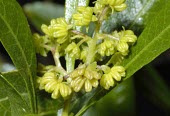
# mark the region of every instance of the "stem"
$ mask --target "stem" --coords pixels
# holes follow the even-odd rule
[[[69,55],[67,53],[65,57],[66,63],[66,67],[67,73],[69,73],[73,71],[74,70],[75,62],[75,58],[69,57]]]
[[[70,100],[66,100],[64,104],[64,106],[62,116],[68,116],[69,104],[70,106]]]
[[[109,8],[107,5],[103,10],[101,14],[99,15],[98,19],[99,19],[97,23],[95,24],[97,25],[95,30],[93,34],[93,39],[89,42],[88,47],[89,45],[89,50],[86,61],[86,64],[89,64],[93,62],[94,60],[94,59],[96,52],[96,46],[98,38],[96,35],[97,35],[98,32],[99,34],[100,27],[104,19],[106,14],[108,13],[106,12],[110,9]]]
[[[91,64],[89,63],[93,62],[96,51],[96,49],[97,37],[94,37],[90,42],[89,40],[89,44],[87,45],[89,45],[89,49],[86,61],[86,64]]]
[[[57,48],[56,46],[56,48],[51,50],[54,60],[55,64],[58,70],[59,68],[60,70],[62,73],[62,74],[66,75],[67,73],[64,68],[63,68],[59,59],[60,56],[58,51]]]

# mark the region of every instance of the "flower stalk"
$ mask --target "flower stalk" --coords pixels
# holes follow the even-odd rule
[[[119,31],[115,30],[111,33],[103,33],[101,29],[102,23],[105,20],[107,20],[108,16],[113,13],[123,11],[126,7],[125,0],[96,0],[94,7],[90,7],[80,6],[77,7],[77,12],[73,14],[71,23],[68,22],[63,18],[52,19],[49,26],[42,24],[42,30],[45,35],[41,36],[38,34],[34,34],[36,49],[37,53],[41,54],[43,56],[47,56],[47,53],[51,51],[55,64],[51,66],[44,66],[38,70],[41,74],[38,79],[39,87],[40,89],[44,89],[46,92],[51,93],[51,97],[54,99],[63,98],[64,100],[64,104],[62,116],[68,116],[70,103],[72,99],[72,95],[81,92],[91,92],[92,88],[96,88],[99,86],[107,90],[115,86],[117,82],[122,80],[122,77],[126,76],[125,68],[120,65],[125,56],[127,56],[129,52],[129,48],[134,45],[137,39],[136,35],[130,30],[125,30]],[[95,23],[95,28],[91,37],[88,32],[83,32],[81,29],[85,27],[87,31],[91,22]],[[61,58],[65,58],[65,62],[60,62]],[[102,64],[98,63],[102,61]]]

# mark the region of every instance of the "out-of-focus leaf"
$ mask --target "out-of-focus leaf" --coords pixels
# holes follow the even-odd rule
[[[130,116],[134,116],[135,114],[135,92],[133,78],[130,78],[128,79],[120,84],[121,85],[117,86],[111,91],[97,102],[96,103],[95,105],[87,110],[83,116],[87,116],[91,115],[96,116],[126,116],[126,115]]]
[[[32,41],[32,37],[26,18],[23,13],[21,8],[18,3],[14,0],[0,0],[0,41],[8,53],[21,76],[26,89],[28,94],[28,100],[22,105],[26,104],[28,108],[22,107],[27,111],[25,112],[29,112],[33,113],[36,112],[36,100],[34,88],[34,84],[33,77],[35,77],[36,71],[36,59],[35,52]],[[9,83],[5,76],[3,76],[2,78],[1,76],[2,83],[5,83],[7,89],[7,84],[11,90],[9,91],[15,91],[16,90],[11,88],[14,86],[12,82]],[[22,104],[22,102],[16,101],[19,104],[12,104],[14,102],[11,102],[11,106],[12,105],[17,105]],[[21,112],[15,108],[10,110],[17,112]],[[11,80],[14,78],[10,77],[12,78]],[[19,91],[18,94],[20,94]],[[11,114],[14,115],[16,114]]]
[[[0,74],[0,114],[6,116],[22,116],[26,114],[31,113],[30,107],[28,103],[29,103],[28,95],[28,91],[27,91],[25,83],[23,79],[19,73],[18,71],[13,71],[15,72],[12,72]]]
[[[36,28],[37,30],[41,31],[41,25],[44,24],[49,24],[51,19],[53,19],[59,17],[63,17],[64,15],[64,6],[56,4],[49,2],[35,2],[27,4],[24,6],[24,10],[28,18],[31,22]]]
[[[167,112],[169,112],[170,114],[170,95],[169,88],[162,78],[154,68],[153,66],[149,65],[146,66],[142,68],[143,69],[139,71],[134,75],[137,83],[137,87],[138,91],[141,91],[138,94],[142,96],[143,96],[154,104],[158,107],[161,108]]]
[[[140,34],[141,32],[144,28],[150,19],[148,18],[157,14],[157,12],[161,10],[164,6],[166,4],[167,0],[126,0],[127,8],[122,12],[117,12],[110,16],[108,20],[103,23],[102,30],[105,32],[110,32],[114,30],[115,29],[122,29],[122,25],[123,26],[128,29],[131,29],[137,33]]]

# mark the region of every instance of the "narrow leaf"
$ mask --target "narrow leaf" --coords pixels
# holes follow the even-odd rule
[[[126,58],[122,64],[127,70],[127,78],[131,76],[138,70],[156,58],[156,57],[169,48],[170,48],[170,44],[169,40],[170,36],[169,34],[170,28],[170,1],[168,2],[167,2],[163,9],[159,11],[155,17],[150,17],[149,19],[150,21],[138,39],[136,46],[135,45],[131,51],[131,54],[129,55],[127,59]]]
[[[35,53],[34,48],[32,42],[32,36],[26,19],[23,13],[21,8],[15,0],[0,0],[0,41],[3,45],[10,56],[14,64],[19,71],[20,74],[23,79],[26,86],[26,88],[28,92],[29,103],[27,103],[32,112],[35,112],[36,108],[36,104],[34,87],[33,78],[35,76],[36,66]],[[14,83],[11,83],[11,87],[13,84]]]
[[[23,116],[24,114],[31,113],[31,108],[30,110],[29,104],[27,104],[29,99],[28,99],[27,95],[28,95],[25,84],[23,79],[19,73],[18,71],[13,71],[15,72],[12,72],[0,74],[0,109],[1,115],[7,116],[5,115],[10,114],[10,116]]]

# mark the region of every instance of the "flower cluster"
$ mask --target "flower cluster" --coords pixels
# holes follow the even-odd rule
[[[68,84],[63,82],[63,78],[62,77],[58,77],[58,74],[56,74],[53,72],[48,72],[44,74],[43,77],[42,77],[38,79],[38,83],[40,84],[39,88],[42,89],[43,89],[48,92],[51,93],[52,93],[51,96],[53,99],[56,99],[60,97],[61,96],[65,98],[65,97],[69,96],[72,92],[72,91],[69,85]]]
[[[83,89],[83,85],[86,92],[90,92],[92,89],[92,87],[97,87],[98,85],[98,81],[101,77],[100,71],[99,73],[97,69],[97,65],[98,64],[94,63],[86,67],[84,65],[80,66],[70,74],[71,82],[71,86],[75,92],[81,91],[80,90],[82,87]]]
[[[75,14],[73,14],[73,18],[75,22],[73,23],[77,26],[85,26],[90,25],[88,24],[92,21],[97,21],[97,17],[93,15],[93,9],[90,7],[81,6],[77,8],[77,11],[79,11]]]
[[[94,7],[78,6],[76,10],[77,10],[72,16],[71,20],[67,22],[64,18],[51,19],[50,25],[43,24],[41,28],[45,35],[41,36],[37,34],[34,34],[34,41],[36,48],[36,52],[43,56],[47,56],[47,52],[51,52],[54,60],[55,64],[46,66],[41,65],[41,68],[38,68],[39,76],[38,80],[39,88],[44,90],[50,93],[52,98],[56,99],[60,97],[67,98],[73,93],[82,92],[90,92],[94,88],[100,86],[107,90],[114,86],[117,82],[122,80],[122,77],[126,77],[125,68],[121,64],[122,60],[129,54],[129,48],[134,45],[137,40],[137,36],[133,32],[132,30],[125,30],[123,27],[123,30],[119,32],[115,30],[111,33],[103,33],[101,30],[102,22],[112,13],[123,11],[126,7],[125,0],[96,0]],[[89,26],[92,21],[96,28],[90,30],[90,26]],[[86,29],[83,29],[85,25]]]
[[[54,38],[57,38],[57,42],[60,43],[64,43],[68,38],[68,33],[69,35],[68,31],[72,26],[67,23],[64,18],[59,18],[55,19],[52,19],[50,25],[48,26],[44,24],[41,26],[42,31],[47,35]]]
[[[125,3],[124,4],[125,0],[97,0],[98,4],[98,6],[101,5],[99,6],[104,6],[109,5],[111,8],[113,13],[114,9],[116,11],[122,11],[127,7]]]
[[[114,80],[119,81],[120,81],[122,77],[125,77],[125,71],[124,67],[120,66],[113,66],[110,70],[110,68],[107,69],[107,73],[103,74],[103,75],[100,81],[101,87],[102,85],[105,89],[109,89],[112,85],[113,87],[115,83],[114,84]]]

